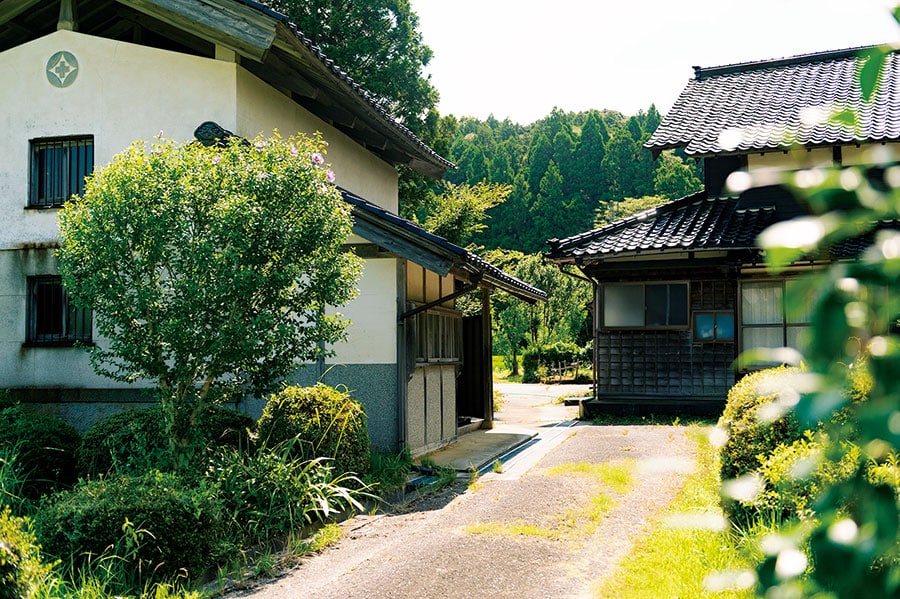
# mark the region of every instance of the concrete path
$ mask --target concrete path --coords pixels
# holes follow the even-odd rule
[[[447,598],[498,597],[503,598],[588,597],[596,581],[614,572],[615,564],[628,552],[650,518],[670,503],[692,464],[694,447],[679,426],[557,426],[565,420],[545,421],[545,397],[522,392],[516,400],[510,392],[507,405],[511,414],[533,404],[529,419],[538,420],[541,441],[506,462],[502,473],[488,473],[473,485],[461,484],[416,503],[405,512],[358,517],[344,523],[345,538],[333,547],[307,559],[280,578],[230,597],[281,598]],[[606,480],[600,472],[618,473],[627,481]],[[552,404],[564,418],[566,408]]]

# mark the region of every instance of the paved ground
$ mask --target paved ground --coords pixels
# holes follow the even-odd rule
[[[626,555],[650,517],[669,504],[693,462],[693,446],[678,426],[559,426],[575,409],[552,403],[552,389],[506,387],[507,403],[497,417],[498,426],[535,426],[540,432],[540,441],[507,462],[501,474],[486,474],[471,488],[464,483],[418,502],[403,512],[353,518],[344,524],[345,538],[332,548],[307,559],[282,577],[231,597],[274,598],[354,598],[589,597],[592,584],[613,571],[618,560]],[[624,489],[576,471],[574,464],[607,464],[629,473],[633,481]],[[594,506],[608,502],[606,517],[592,521],[588,516]]]

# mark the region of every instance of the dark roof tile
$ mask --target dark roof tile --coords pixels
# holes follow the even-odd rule
[[[688,155],[701,156],[721,153],[772,150],[794,145],[828,145],[839,143],[900,140],[900,55],[892,51],[886,58],[882,84],[872,103],[863,103],[855,80],[861,59],[857,56],[867,48],[849,49],[743,64],[697,69],[695,78],[690,80],[671,110],[644,147],[654,150],[683,147]],[[845,126],[810,120],[810,116],[819,111],[848,107],[857,111],[861,126],[858,133]]]
[[[547,257],[553,261],[602,259],[617,254],[641,251],[686,251],[724,249],[754,249],[756,236],[775,219],[775,204],[766,207],[750,209],[740,208],[740,198],[708,198],[704,191],[616,222],[598,229],[560,240],[551,240]]]

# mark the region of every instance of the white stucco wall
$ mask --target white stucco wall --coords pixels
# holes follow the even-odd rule
[[[0,209],[4,215],[0,229],[0,373],[0,388],[46,386],[80,388],[117,388],[123,386],[93,374],[85,352],[71,348],[25,348],[26,276],[57,272],[51,250],[22,249],[31,245],[53,243],[57,238],[56,209],[25,209],[28,191],[29,139],[78,135],[94,135],[95,168],[107,163],[136,139],[152,140],[161,130],[165,137],[186,142],[199,124],[210,119],[241,135],[270,134],[275,127],[285,136],[297,131],[312,133],[320,130],[329,144],[327,159],[333,166],[338,184],[386,208],[397,210],[397,175],[395,169],[232,62],[191,56],[61,30],[0,54],[0,131]],[[396,363],[397,260],[377,260],[366,263],[358,300],[340,310],[353,321],[349,341],[339,345],[334,363],[385,364]],[[78,76],[70,87],[56,88],[47,80],[46,69],[49,58],[58,51],[70,52],[78,59]]]
[[[330,364],[392,364],[397,362],[396,330],[397,326],[397,299],[398,259],[367,259],[364,264],[363,273],[359,283],[359,294],[357,298],[337,311],[352,322],[347,331],[348,335],[347,340],[334,346],[335,356],[325,361]]]
[[[328,144],[326,158],[336,175],[336,184],[382,207],[398,213],[397,171],[393,166],[380,159],[342,133],[295,103],[287,96],[240,68],[237,74],[237,93],[238,115],[234,131],[243,136],[251,138],[261,134],[268,137],[276,127],[281,135],[287,137],[299,132],[309,135],[320,132]]]
[[[29,139],[90,134],[94,136],[95,165],[102,165],[137,139],[150,140],[162,131],[165,136],[179,140],[190,139],[196,126],[207,119],[228,123],[236,119],[235,94],[236,65],[148,48],[65,31],[60,31],[0,54],[0,127],[4,135],[0,143],[0,207],[8,225],[0,228],[0,248],[10,248],[22,243],[56,240],[56,210],[24,210],[28,189]],[[78,59],[79,71],[71,86],[63,88],[53,87],[44,73],[48,60],[55,52],[63,50],[71,53]]]

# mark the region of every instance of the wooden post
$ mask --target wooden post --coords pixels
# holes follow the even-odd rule
[[[490,429],[494,428],[493,417],[493,394],[492,371],[492,334],[490,300],[491,289],[484,286],[481,288],[482,310],[482,335],[483,381],[484,420],[481,428]]]
[[[75,12],[75,0],[61,0],[59,17],[58,19],[57,30],[77,31],[77,22]]]

